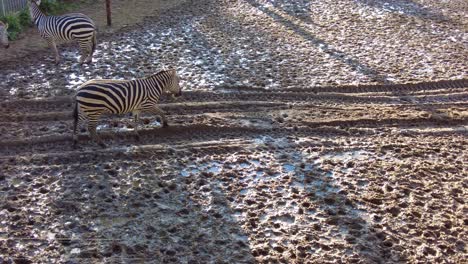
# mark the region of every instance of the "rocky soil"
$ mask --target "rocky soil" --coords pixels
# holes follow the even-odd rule
[[[0,64],[0,98],[0,263],[383,263],[463,263],[467,258],[467,201],[468,152],[467,7],[465,1],[313,1],[207,0],[189,1],[141,25],[101,38],[93,64],[79,67],[77,49],[72,45],[59,48],[66,59],[59,67],[54,65],[50,50],[44,50],[23,59]],[[148,75],[168,65],[175,66],[183,78],[184,96],[175,102],[164,98],[160,105],[168,114],[170,128],[163,129],[153,116],[143,116],[140,142],[133,137],[130,117],[105,117],[100,124],[99,131],[109,147],[103,150],[91,142],[83,128],[77,150],[72,148],[71,137],[73,94],[79,84],[93,78],[133,78]]]

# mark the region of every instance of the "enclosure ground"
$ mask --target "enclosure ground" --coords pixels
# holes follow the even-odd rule
[[[61,47],[64,63],[56,67],[48,50],[0,65],[0,151],[0,260],[28,263],[301,263],[463,263],[467,256],[466,206],[468,97],[466,46],[464,1],[334,1],[237,1],[187,1],[135,27],[102,37],[92,65],[78,67],[76,46]],[[144,115],[140,125],[140,141],[135,138],[130,117],[106,117],[100,121],[99,132],[108,147],[103,150],[90,140],[84,128],[80,131],[78,148],[72,148],[72,112],[74,90],[83,82],[93,78],[132,78],[148,75],[167,65],[175,66],[183,79],[183,96],[175,101],[163,97],[160,107],[168,113],[169,128],[162,128],[156,117]]]
[[[185,0],[174,0],[169,1],[165,0],[115,0],[111,1],[111,8],[112,26],[107,26],[107,18],[104,0],[96,1],[80,1],[76,10],[70,10],[70,12],[76,12],[86,14],[93,19],[99,31],[100,37],[112,34],[136,27],[140,24],[147,18],[152,18],[157,17],[160,13],[175,7],[187,1]],[[14,41],[9,49],[6,50],[0,49],[0,63],[5,63],[12,60],[18,60],[23,57],[48,49],[47,42],[42,39],[35,27],[30,27],[21,34],[18,40]]]

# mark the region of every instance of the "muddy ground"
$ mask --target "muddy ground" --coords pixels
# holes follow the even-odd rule
[[[467,148],[468,100],[466,14],[466,1],[275,1],[233,0],[229,1],[187,1],[137,26],[101,37],[93,65],[78,67],[76,46],[61,47],[65,62],[56,67],[48,50],[0,65],[0,134],[0,196],[0,262],[37,263],[462,263],[467,259]],[[140,142],[133,136],[130,117],[105,117],[100,124],[99,131],[108,147],[103,149],[90,142],[85,129],[81,131],[78,149],[72,148],[71,137],[73,94],[78,84],[93,78],[133,78],[147,75],[166,65],[175,65],[183,78],[184,96],[176,101],[164,98],[160,105],[168,114],[170,128],[162,129],[156,117],[143,116]]]
[[[69,12],[77,12],[86,14],[93,20],[98,30],[100,38],[133,28],[144,22],[145,19],[150,17],[155,18],[160,14],[187,1],[185,0],[115,0],[111,1],[111,12],[112,24],[109,28],[107,24],[106,5],[105,0],[82,0],[77,3],[77,1],[65,1],[73,4],[74,9]],[[24,57],[35,53],[43,51],[48,48],[47,43],[40,36],[36,28],[31,23],[30,27],[20,34],[8,50],[0,49],[0,63],[4,62],[19,61]]]

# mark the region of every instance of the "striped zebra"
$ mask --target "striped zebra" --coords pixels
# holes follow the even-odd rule
[[[9,48],[8,34],[7,30],[8,28],[8,24],[4,24],[1,20],[0,22],[0,44],[5,48]]]
[[[92,139],[96,141],[100,146],[105,147],[105,145],[98,136],[96,132],[96,128],[98,120],[102,114],[121,114],[132,113],[134,116],[134,131],[138,140],[139,138],[137,129],[139,116],[141,112],[146,112],[161,116],[163,123],[163,127],[169,126],[164,112],[156,105],[162,93],[170,94],[173,96],[181,96],[181,88],[179,84],[179,77],[174,69],[160,71],[160,72],[145,78],[127,81],[123,80],[91,80],[81,85],[77,91],[75,99],[73,136],[74,146],[76,146],[77,141],[77,127],[84,121],[88,121],[88,130]]]
[[[60,42],[77,41],[81,51],[80,64],[92,62],[92,56],[96,47],[96,35],[97,33],[95,23],[87,16],[80,13],[72,13],[59,16],[47,16],[41,11],[39,7],[41,0],[30,0],[29,9],[31,17],[39,32],[42,38],[46,40],[49,45],[55,52],[55,61],[57,65],[60,61],[60,56],[56,44]]]

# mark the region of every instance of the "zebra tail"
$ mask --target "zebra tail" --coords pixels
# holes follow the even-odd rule
[[[93,54],[96,48],[97,42],[97,31],[95,30],[93,35],[92,48],[91,54]]]

